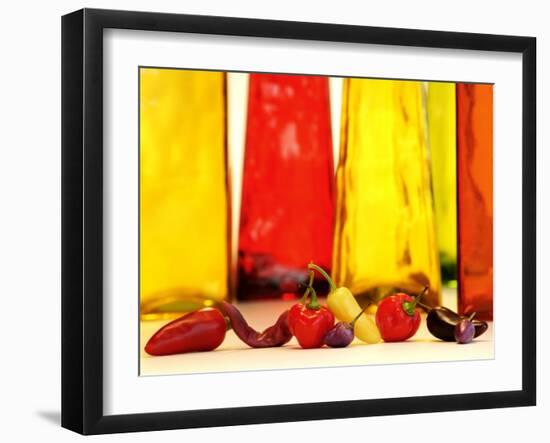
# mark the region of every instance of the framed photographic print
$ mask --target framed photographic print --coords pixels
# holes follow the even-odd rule
[[[79,433],[92,434],[535,405],[536,399],[536,260],[535,38],[203,16],[84,9],[62,17],[62,425]]]

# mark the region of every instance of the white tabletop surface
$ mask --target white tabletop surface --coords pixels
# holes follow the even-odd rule
[[[467,345],[461,345],[451,342],[443,342],[434,338],[426,328],[425,315],[420,327],[414,337],[405,342],[395,343],[380,343],[373,345],[365,344],[356,339],[348,348],[334,349],[325,347],[318,349],[301,349],[294,338],[286,346],[275,348],[252,349],[238,339],[233,331],[228,331],[224,343],[214,351],[192,353],[158,357],[149,356],[143,351],[143,347],[151,335],[168,321],[141,321],[141,343],[140,374],[144,376],[170,374],[201,373],[254,370],[347,366],[441,361],[494,359],[493,326],[491,322],[487,332]],[[271,301],[261,302],[242,302],[237,305],[251,326],[258,330],[262,330],[274,323],[281,312],[295,302]],[[454,291],[445,291],[443,304],[454,309],[453,303]]]

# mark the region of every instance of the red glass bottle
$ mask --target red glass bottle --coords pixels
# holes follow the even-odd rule
[[[328,78],[315,76],[262,74],[250,74],[248,108],[239,233],[237,298],[246,300],[268,298],[292,298],[304,291],[299,285],[308,279],[307,264],[312,261],[330,271],[332,255],[334,211],[334,177]],[[314,282],[321,293],[327,289],[320,278]]]
[[[457,84],[457,156],[458,178],[458,286],[459,290],[458,305],[460,314],[470,314],[476,311],[476,318],[484,320],[492,320],[493,314],[493,86],[478,84]]]

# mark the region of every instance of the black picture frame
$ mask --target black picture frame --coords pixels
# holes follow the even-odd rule
[[[372,27],[174,14],[84,9],[62,16],[62,426],[83,434],[94,434],[325,419],[525,406],[536,405],[536,82],[536,38],[526,37]],[[103,271],[103,110],[103,30],[108,28],[290,39],[509,52],[521,54],[523,70],[522,125],[523,182],[522,219],[522,390],[513,391],[299,404],[267,405],[263,406],[106,416],[103,411],[103,301],[102,297]]]

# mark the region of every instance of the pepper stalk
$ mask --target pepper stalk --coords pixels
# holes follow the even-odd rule
[[[328,273],[323,269],[317,265],[313,263],[309,263],[308,266],[309,269],[318,271],[327,281],[329,284],[330,288],[330,292],[337,290],[337,287],[332,279]]]
[[[309,294],[313,288],[312,288],[314,277],[314,272],[312,271],[310,271],[309,276],[309,282],[308,282],[306,290],[303,295],[300,299],[299,302],[301,303],[305,303]]]
[[[402,306],[404,310],[408,315],[412,316],[414,315],[414,311],[417,305],[424,294],[428,291],[429,287],[427,286],[426,285],[420,294],[416,296],[412,302],[406,301],[404,301]]]
[[[319,310],[321,306],[318,302],[317,295],[315,290],[313,286],[309,286],[312,295],[311,298],[310,302],[306,305],[307,308],[313,310]]]

